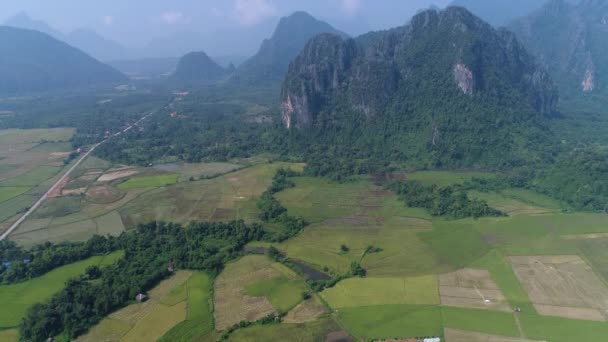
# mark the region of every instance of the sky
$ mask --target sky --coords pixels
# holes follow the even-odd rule
[[[0,23],[19,12],[24,11],[33,19],[45,21],[53,27],[65,33],[77,28],[90,28],[109,38],[125,45],[135,47],[142,46],[154,38],[163,37],[175,32],[188,31],[206,33],[238,28],[246,29],[270,21],[274,21],[297,10],[304,10],[346,32],[355,35],[370,31],[402,25],[419,10],[434,5],[442,7],[448,4],[451,0],[0,0]]]

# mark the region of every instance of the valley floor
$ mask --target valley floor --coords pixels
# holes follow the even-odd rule
[[[451,220],[431,216],[425,209],[408,208],[396,195],[366,177],[340,184],[322,178],[294,177],[295,186],[274,195],[291,215],[300,216],[310,223],[299,235],[280,243],[250,242],[248,250],[260,252],[273,245],[290,259],[330,276],[347,273],[354,261],[367,270],[367,277],[343,279],[332,287],[315,294],[306,280],[311,275],[261,255],[246,255],[231,263],[217,276],[181,269],[150,292],[148,302],[130,305],[109,316],[79,339],[83,341],[190,341],[214,341],[221,337],[231,341],[291,340],[296,341],[401,340],[423,336],[439,336],[450,342],[469,341],[565,341],[600,340],[608,334],[608,218],[606,214],[567,211],[563,203],[530,191],[512,189],[499,192],[471,192],[468,196],[486,200],[490,206],[507,213],[508,217]],[[221,221],[240,219],[259,223],[256,200],[270,184],[277,169],[285,166],[301,171],[303,164],[268,163],[266,158],[234,160],[227,163],[167,164],[145,167],[117,166],[91,156],[78,167],[59,193],[36,210],[9,238],[26,247],[46,241],[83,241],[95,234],[117,235],[147,221],[161,220],[186,223],[192,220]],[[48,156],[66,149],[60,142],[50,146],[24,141],[26,153],[44,153],[37,163],[25,166],[5,152],[15,162],[0,161],[0,204],[1,208],[27,206],[26,197],[49,182],[62,167]],[[93,258],[51,272],[39,278],[18,284],[20,300],[0,308],[0,339],[8,341],[18,338],[15,328],[28,306],[43,301],[60,289],[65,279],[83,272],[87,264],[107,262]],[[453,172],[419,172],[405,175],[425,183],[446,185],[491,175]],[[254,321],[275,313],[285,313],[283,323],[249,325],[223,337],[222,332],[242,321]],[[0,297],[14,298],[16,286],[0,286]],[[36,284],[53,277],[58,286],[41,291]],[[17,214],[3,209],[3,226]],[[273,223],[269,229],[282,229]]]

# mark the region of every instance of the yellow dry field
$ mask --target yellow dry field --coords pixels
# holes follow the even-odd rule
[[[264,297],[253,297],[244,294],[245,289],[250,285],[263,280],[273,279],[284,274],[275,268],[267,257],[262,255],[250,255],[242,258],[235,262],[227,264],[226,267],[216,280],[214,287],[214,308],[215,326],[216,330],[220,331],[242,321],[254,321],[264,317],[274,312],[275,310],[270,301]]]
[[[601,279],[595,274],[590,266],[577,255],[567,256],[513,256],[509,258],[516,275],[526,290],[531,301],[536,309],[541,315],[556,316],[568,318],[598,321],[606,321],[608,317],[608,289]]]
[[[319,301],[315,296],[299,304],[294,308],[284,317],[283,322],[286,323],[302,323],[314,321],[327,312],[325,308]]]
[[[132,168],[124,168],[120,169],[111,169],[109,170],[97,179],[98,182],[108,182],[119,179],[131,176],[137,174],[138,172],[136,169]]]
[[[443,274],[439,276],[439,288],[441,301],[441,305],[469,308],[495,310],[509,312],[511,309],[505,297],[498,286],[492,279],[488,271],[486,270],[465,268],[451,273]]]
[[[492,335],[477,332],[467,331],[445,328],[444,331],[446,341],[451,342],[545,342],[512,337],[508,337]]]
[[[148,293],[149,299],[142,303],[132,304],[111,314],[94,327],[85,335],[78,338],[78,342],[106,342],[123,341],[136,342],[155,341],[176,325],[186,319],[187,311],[187,304],[185,300],[173,305],[166,305],[162,303],[164,298],[170,296],[172,291],[186,283],[193,272],[180,270],[172,277],[163,281]]]

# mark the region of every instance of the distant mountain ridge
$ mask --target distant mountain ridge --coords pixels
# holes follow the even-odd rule
[[[0,26],[0,46],[6,47],[0,57],[0,92],[7,93],[34,91],[41,91],[79,86],[86,86],[104,83],[114,83],[123,82],[127,80],[123,74],[89,56],[83,52],[42,32],[5,26]]]
[[[125,47],[118,43],[103,37],[93,30],[89,29],[77,29],[67,34],[65,34],[53,28],[45,22],[40,20],[31,19],[28,14],[23,11],[4,21],[4,25],[13,27],[40,31],[77,48],[99,60],[104,61],[123,59],[127,58],[129,53]]]
[[[333,34],[321,34],[312,39],[290,66],[282,88],[282,120],[285,127],[310,135],[307,141],[326,141],[328,145],[397,156],[403,159],[430,158],[439,163],[468,166],[496,159],[500,156],[516,158],[522,154],[520,141],[529,141],[528,133],[534,131],[537,123],[554,112],[559,93],[549,76],[511,33],[503,29],[497,30],[461,7],[449,7],[444,11],[428,10],[412,17],[411,24],[385,31],[373,32],[349,40]]]
[[[344,36],[346,35],[325,22],[318,20],[306,12],[295,12],[289,16],[281,18],[273,34],[270,38],[263,41],[259,50],[255,55],[244,62],[239,66],[230,80],[234,81],[247,83],[270,82],[280,82],[283,78],[291,61],[298,55],[309,39],[320,33],[332,33]]]
[[[171,78],[174,80],[183,82],[204,83],[214,83],[228,76],[232,72],[234,67],[230,69],[226,69],[222,67],[210,58],[205,52],[200,51],[198,52],[191,52],[183,56],[178,63],[175,71]]]
[[[514,32],[530,52],[534,54],[545,65],[559,85],[562,93],[571,97],[579,97],[585,94],[608,94],[608,0],[582,0],[579,5],[574,5],[564,0],[550,0],[545,6],[528,16],[517,20],[510,24],[509,28]]]

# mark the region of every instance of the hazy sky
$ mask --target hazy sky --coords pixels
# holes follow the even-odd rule
[[[91,28],[112,39],[128,45],[141,45],[153,38],[167,35],[168,33],[185,30],[203,32],[211,32],[227,28],[252,26],[264,21],[273,20],[297,10],[304,10],[321,19],[326,20],[340,29],[352,34],[357,34],[373,29],[380,29],[404,24],[417,10],[433,5],[443,7],[452,0],[0,0],[0,23],[20,11],[25,11],[34,19],[45,21],[54,27],[64,32],[81,27]]]

